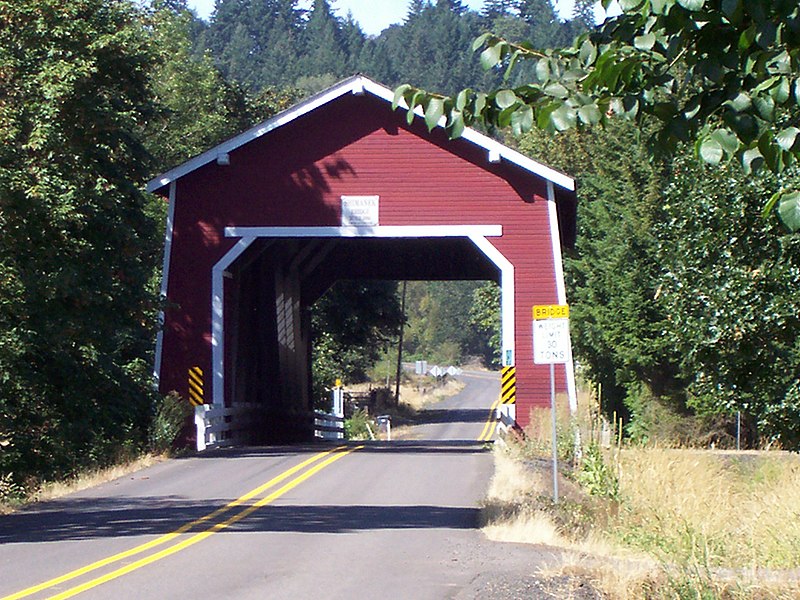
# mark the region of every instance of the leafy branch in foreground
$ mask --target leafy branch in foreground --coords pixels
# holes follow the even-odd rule
[[[671,154],[680,144],[693,142],[697,156],[711,166],[736,159],[747,175],[764,167],[778,175],[796,162],[800,154],[800,7],[795,0],[619,0],[624,13],[603,23],[595,31],[579,36],[572,47],[539,51],[526,44],[515,44],[489,33],[479,36],[473,45],[486,69],[505,68],[506,80],[521,61],[534,62],[533,81],[513,88],[502,87],[485,93],[467,89],[450,98],[405,84],[395,90],[394,107],[404,103],[412,121],[414,109],[421,109],[429,129],[442,122],[452,137],[459,137],[465,128],[478,122],[510,129],[518,136],[534,127],[554,132],[606,124],[610,118],[621,117],[638,122],[653,117],[658,125],[648,143],[651,154]],[[800,190],[781,189],[765,204],[765,214],[776,208],[782,220],[791,231],[800,231]],[[606,9],[612,0],[603,0]]]

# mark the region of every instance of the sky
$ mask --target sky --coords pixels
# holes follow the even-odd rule
[[[369,35],[376,35],[391,24],[403,22],[408,9],[409,0],[331,0],[330,3],[335,13],[343,17],[350,11],[365,33]],[[199,16],[207,20],[214,8],[214,0],[188,0],[189,7],[194,9]],[[572,8],[572,0],[558,0],[557,5],[563,19],[570,16]],[[474,10],[479,11],[483,4],[483,0],[466,0],[465,4]],[[301,5],[311,5],[311,0],[305,0]]]

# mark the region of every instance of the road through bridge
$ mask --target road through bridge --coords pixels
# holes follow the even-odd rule
[[[492,459],[482,438],[491,404],[499,394],[499,378],[488,372],[464,372],[461,377],[467,386],[459,395],[435,405],[401,441],[288,447],[278,446],[225,449],[167,461],[109,483],[0,518],[0,598],[201,598],[261,599],[266,598],[474,598],[487,579],[506,569],[529,569],[543,558],[539,550],[487,542],[477,528],[480,504],[492,471]]]

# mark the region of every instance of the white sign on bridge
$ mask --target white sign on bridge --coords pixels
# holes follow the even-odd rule
[[[551,306],[540,306],[534,307],[533,334],[534,364],[558,364],[565,363],[569,360],[570,352],[569,322],[568,316],[569,312],[567,306],[555,305]]]

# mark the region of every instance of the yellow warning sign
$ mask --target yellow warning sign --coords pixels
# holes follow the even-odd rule
[[[189,401],[193,406],[199,406],[204,404],[203,372],[201,368],[196,366],[189,369],[188,379]]]
[[[565,319],[569,318],[569,305],[535,305],[532,311],[534,320],[553,319]]]
[[[503,367],[501,374],[501,404],[514,404],[516,400],[516,368],[512,366]]]

